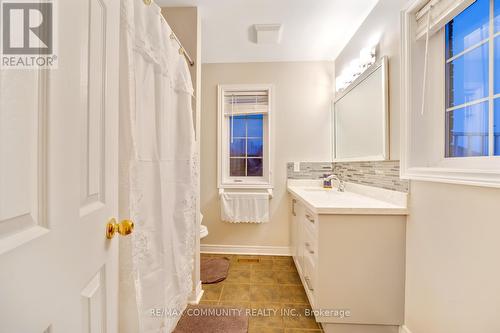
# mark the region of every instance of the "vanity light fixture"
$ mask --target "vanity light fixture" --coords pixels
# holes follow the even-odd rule
[[[336,79],[336,92],[342,91],[351,83],[363,73],[369,67],[376,62],[376,46],[372,46],[370,47],[366,47],[361,50],[359,54],[359,57],[351,61],[349,64],[341,73]]]

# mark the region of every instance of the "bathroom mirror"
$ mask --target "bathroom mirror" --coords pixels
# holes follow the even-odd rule
[[[333,160],[338,162],[347,161],[372,161],[389,159],[388,82],[388,64],[387,57],[383,57],[364,72],[344,90],[336,95],[334,102],[333,121]]]

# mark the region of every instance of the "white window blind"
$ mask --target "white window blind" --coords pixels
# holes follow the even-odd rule
[[[417,27],[416,32],[416,39],[424,38],[427,34],[428,20],[429,18],[429,35],[432,35],[442,28],[457,15],[477,0],[431,0],[423,6],[416,14]]]
[[[256,114],[264,114],[268,113],[269,109],[269,93],[266,89],[265,91],[226,91],[224,94],[224,114],[227,116],[235,115]]]

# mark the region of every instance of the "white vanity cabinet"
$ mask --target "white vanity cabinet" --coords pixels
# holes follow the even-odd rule
[[[318,322],[322,323],[325,332],[344,333],[397,332],[398,326],[403,324],[404,316],[405,239],[406,216],[404,212],[391,214],[380,214],[363,212],[359,213],[354,209],[339,213],[325,213],[301,197],[291,191],[291,247],[295,264]]]
[[[316,246],[317,242],[315,238],[315,231],[314,222],[315,224],[317,219],[304,205],[294,198],[292,200],[292,227],[291,244],[293,256],[296,266],[305,288],[308,292],[308,296],[312,306],[313,302],[315,278]]]

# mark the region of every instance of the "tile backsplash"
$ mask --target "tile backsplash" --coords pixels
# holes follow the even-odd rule
[[[319,179],[324,177],[324,174],[331,174],[333,171],[333,167],[331,162],[300,162],[300,171],[294,171],[294,163],[287,163],[287,177],[291,179]]]
[[[403,192],[408,192],[409,188],[409,181],[400,179],[399,174],[399,161],[372,161],[368,162],[345,162],[341,163],[319,162],[300,162],[300,171],[294,172],[294,162],[287,164],[287,174],[289,179],[318,179],[323,178],[324,174],[328,174],[335,173],[342,179],[347,182],[355,183]]]

